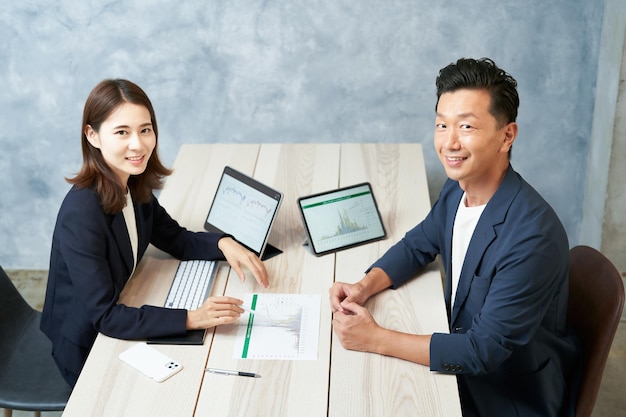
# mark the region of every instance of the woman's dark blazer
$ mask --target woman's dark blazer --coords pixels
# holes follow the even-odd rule
[[[98,332],[111,337],[126,339],[139,339],[185,333],[186,310],[175,310],[152,306],[130,307],[118,303],[120,294],[133,270],[133,256],[129,236],[123,214],[109,215],[105,214],[96,194],[90,189],[73,187],[65,197],[59,212],[53,236],[47,289],[41,322],[41,329],[52,341],[54,358],[65,376],[68,372],[78,377]],[[154,198],[148,204],[134,204],[138,236],[138,264],[147,248],[151,244],[179,259],[223,259],[223,255],[217,247],[217,241],[224,235],[191,232],[181,227]]]

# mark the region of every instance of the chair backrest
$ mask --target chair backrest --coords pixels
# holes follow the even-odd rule
[[[570,250],[569,294],[568,313],[568,323],[572,326],[582,345],[583,365],[579,391],[576,401],[576,417],[590,417],[595,404],[607,358],[619,323],[624,305],[624,286],[620,274],[610,260],[598,251],[588,246],[577,246]]]
[[[0,266],[0,370],[4,367],[6,361],[10,356],[15,344],[19,339],[24,328],[35,313],[34,309],[29,305],[19,292],[4,270]]]

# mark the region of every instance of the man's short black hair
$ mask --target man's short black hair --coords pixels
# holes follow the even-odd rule
[[[437,105],[442,94],[463,89],[474,89],[487,91],[491,98],[489,111],[496,119],[501,126],[516,121],[519,104],[519,99],[516,80],[510,75],[500,68],[489,58],[474,59],[462,58],[441,69],[436,80],[437,94]]]

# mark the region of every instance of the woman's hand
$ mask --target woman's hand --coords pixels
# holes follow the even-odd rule
[[[269,283],[268,274],[264,264],[256,255],[230,237],[223,237],[218,242],[218,247],[224,255],[227,261],[237,274],[242,282],[245,280],[245,275],[241,267],[244,266],[251,271],[256,280],[262,287],[267,288],[269,287]]]
[[[217,326],[223,324],[229,324],[235,322],[244,311],[240,306],[244,301],[233,297],[222,296],[209,297],[198,309],[192,311],[188,311],[186,327],[188,330],[197,329],[205,329]]]

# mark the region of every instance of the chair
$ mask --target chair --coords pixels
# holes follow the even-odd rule
[[[13,410],[34,411],[36,416],[40,416],[41,411],[60,411],[64,409],[70,394],[71,389],[61,375],[51,355],[51,343],[39,328],[41,313],[33,309],[23,298],[2,268],[0,266],[0,408],[4,408],[4,417],[10,417]]]
[[[590,417],[598,394],[603,373],[607,359],[621,316],[624,305],[624,286],[620,274],[612,263],[602,254],[589,246],[578,246],[570,249],[570,256],[568,322],[573,328],[582,345],[582,372],[579,391],[576,400],[576,417]]]

